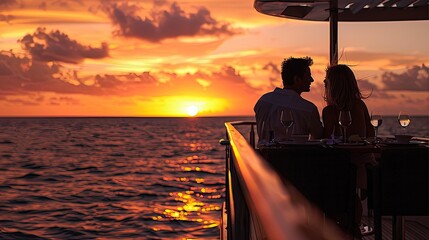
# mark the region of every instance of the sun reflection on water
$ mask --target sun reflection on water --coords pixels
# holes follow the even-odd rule
[[[178,204],[175,206],[162,206],[162,209],[155,211],[158,215],[152,217],[153,220],[161,222],[174,221],[193,222],[202,224],[201,228],[206,229],[215,228],[219,226],[220,222],[216,216],[219,215],[215,212],[221,211],[220,206],[215,205],[204,199],[218,199],[222,197],[221,190],[203,185],[208,180],[204,177],[201,177],[199,172],[207,170],[198,165],[200,160],[204,161],[208,158],[206,156],[200,157],[196,155],[193,155],[177,161],[171,161],[170,164],[175,166],[179,169],[178,174],[179,176],[171,177],[163,177],[163,181],[171,181],[180,182],[184,184],[191,184],[187,186],[188,190],[182,191],[173,191],[168,193],[169,198]],[[190,144],[188,148],[199,148],[198,144]],[[182,174],[187,176],[180,176],[181,173]]]
[[[206,217],[201,215],[201,213],[206,213],[214,211],[220,211],[220,207],[212,204],[207,205],[193,197],[194,191],[187,191],[185,192],[170,192],[168,196],[174,197],[175,201],[183,203],[183,205],[178,206],[174,208],[165,208],[162,213],[162,215],[154,216],[151,218],[155,221],[168,221],[172,220],[185,221],[189,221],[193,222],[204,223],[203,228],[211,228],[218,227],[220,223],[216,220],[210,219],[205,219]],[[199,197],[204,197],[198,193],[194,196]]]

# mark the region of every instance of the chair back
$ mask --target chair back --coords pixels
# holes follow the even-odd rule
[[[263,156],[283,178],[285,184],[291,184],[300,192],[312,203],[320,209],[330,219],[338,223],[341,228],[351,234],[354,234],[355,218],[356,184],[356,171],[354,166],[350,161],[350,154],[347,150],[324,148],[319,146],[311,147],[307,146],[305,147],[295,147],[280,149],[272,149],[262,152]]]
[[[399,148],[392,148],[384,149],[381,154],[379,174],[381,210],[381,215],[400,216],[425,216],[429,215],[429,162],[428,160],[429,152],[427,147],[417,147],[415,148],[407,148],[406,150]]]

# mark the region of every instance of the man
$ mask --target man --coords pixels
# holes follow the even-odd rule
[[[317,139],[322,137],[323,129],[318,110],[316,106],[311,102],[305,99],[300,96],[302,92],[309,92],[311,83],[314,81],[311,75],[310,67],[313,63],[312,59],[308,57],[302,58],[290,58],[283,60],[281,75],[284,88],[275,88],[273,92],[266,93],[259,99],[254,108],[257,125],[257,132],[259,137],[259,141],[263,140],[267,141],[276,140],[283,140],[287,139],[292,135],[311,134],[311,139]],[[280,118],[281,112],[289,109],[292,113],[293,119],[293,124],[289,129],[288,133],[286,133],[286,127],[282,125]]]

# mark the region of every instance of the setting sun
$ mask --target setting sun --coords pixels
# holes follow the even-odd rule
[[[193,105],[188,107],[187,108],[187,114],[192,117],[197,115],[199,111],[198,107],[197,107]]]
[[[87,1],[65,0],[58,1],[34,0],[0,1],[0,116],[103,116],[176,117],[254,116],[253,106],[262,95],[282,85],[280,64],[284,58],[310,56],[315,61],[311,68],[314,80],[310,91],[302,95],[305,99],[314,103],[320,112],[327,105],[323,98],[325,70],[329,61],[329,27],[326,23],[278,18],[259,13],[247,0],[229,1],[192,0],[132,1],[118,0],[114,1],[94,0]],[[428,46],[427,21],[402,21],[381,23],[340,23],[342,39],[338,42],[338,48],[341,52],[340,64],[352,65],[362,91],[371,97],[365,100],[370,111],[381,111],[385,114],[397,115],[403,108],[416,115],[428,115]],[[295,33],[291,39],[288,33]],[[413,42],[407,41],[410,35]],[[397,33],[408,33],[402,36]]]

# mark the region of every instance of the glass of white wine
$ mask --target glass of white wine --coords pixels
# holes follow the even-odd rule
[[[371,112],[371,117],[370,121],[372,126],[374,127],[375,133],[375,138],[374,143],[378,143],[378,129],[382,124],[383,118],[382,120],[382,115],[376,114],[372,114]]]
[[[406,127],[410,124],[411,120],[410,115],[406,114],[408,113],[400,112],[398,116],[398,121],[401,127],[403,128],[404,132],[405,132]]]
[[[287,139],[289,139],[289,128],[293,125],[294,121],[293,117],[292,112],[290,109],[286,109],[281,111],[280,120],[282,125],[285,127]]]
[[[347,139],[346,128],[351,125],[352,121],[352,119],[350,111],[344,110],[345,111],[340,111],[339,116],[339,120],[338,118],[339,123],[343,128],[343,142],[346,143],[347,143]]]

